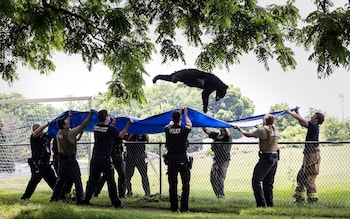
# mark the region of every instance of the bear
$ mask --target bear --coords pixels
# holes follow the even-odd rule
[[[202,93],[203,111],[205,114],[208,109],[208,103],[209,97],[212,92],[216,91],[216,95],[215,100],[218,101],[223,98],[226,94],[228,87],[226,84],[221,81],[218,77],[211,73],[206,72],[196,69],[182,69],[173,73],[169,75],[158,75],[153,78],[153,83],[157,83],[157,80],[162,80],[171,82],[176,83],[179,81],[185,84],[190,87],[195,87],[203,89]]]

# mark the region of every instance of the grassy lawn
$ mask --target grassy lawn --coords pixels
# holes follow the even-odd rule
[[[24,188],[5,188],[1,187],[0,194],[0,218],[99,218],[161,218],[256,218],[349,218],[350,212],[349,208],[339,208],[327,207],[321,203],[317,204],[289,205],[263,209],[261,208],[256,208],[249,203],[247,197],[232,199],[219,200],[215,199],[190,199],[190,213],[173,213],[168,210],[169,204],[166,195],[161,199],[157,196],[146,199],[140,196],[136,196],[122,200],[125,209],[116,209],[112,208],[106,191],[103,191],[99,197],[92,199],[92,206],[77,206],[73,204],[61,202],[53,203],[49,202],[51,194],[51,190],[41,184],[30,200],[24,201],[19,200]],[[15,184],[20,182],[17,180],[9,180]]]
[[[349,199],[350,195],[350,191],[326,191],[326,198],[332,200],[338,200],[339,196],[343,196],[345,200],[334,203],[321,201],[317,204],[308,204],[298,205],[285,200],[285,198],[278,198],[274,201],[279,204],[273,208],[262,209],[253,207],[255,204],[250,191],[235,193],[232,197],[221,200],[212,197],[204,198],[199,198],[198,195],[191,196],[190,203],[190,213],[173,213],[169,211],[169,204],[167,195],[165,194],[160,198],[158,194],[152,197],[147,199],[140,195],[136,195],[122,200],[125,209],[112,209],[107,191],[104,189],[98,198],[91,199],[93,206],[77,206],[74,204],[61,202],[53,203],[49,202],[51,191],[45,183],[41,182],[31,199],[26,201],[19,200],[25,188],[27,181],[26,177],[21,179],[0,179],[0,218],[88,218],[159,218],[262,218],[350,218]],[[275,189],[275,197],[284,197],[291,192],[288,190]],[[208,190],[207,193],[212,192]]]
[[[165,173],[166,167],[162,167],[164,172],[162,176],[162,196],[159,195],[160,188],[156,170],[160,166],[155,162],[155,169],[149,168],[149,175],[153,197],[144,199],[140,177],[136,170],[133,180],[134,196],[122,200],[124,209],[115,209],[110,206],[106,185],[99,197],[91,200],[92,206],[77,206],[73,204],[61,202],[54,203],[48,202],[52,192],[45,182],[41,182],[30,200],[22,201],[20,198],[30,177],[10,178],[0,178],[0,218],[114,218],[122,219],[127,218],[225,218],[324,218],[350,218],[350,196],[349,183],[350,165],[348,160],[347,146],[328,147],[322,148],[321,172],[317,180],[320,202],[316,204],[304,204],[298,205],[294,203],[292,197],[295,186],[295,176],[302,162],[301,150],[293,148],[283,149],[275,181],[274,195],[275,199],[275,208],[255,208],[255,202],[250,182],[252,171],[257,160],[257,153],[233,153],[225,184],[226,198],[219,200],[215,198],[209,182],[209,173],[212,162],[210,157],[196,158],[192,171],[190,199],[190,213],[173,213],[169,211],[168,190],[168,185]],[[82,179],[84,186],[87,179],[87,174],[83,174]],[[179,184],[179,192],[182,189]]]

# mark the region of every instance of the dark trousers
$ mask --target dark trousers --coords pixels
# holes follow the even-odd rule
[[[53,194],[51,198],[52,201],[56,201],[60,199],[65,191],[64,190],[65,186],[67,182],[71,182],[74,183],[76,192],[76,198],[77,204],[82,204],[84,200],[84,195],[82,183],[81,178],[81,174],[79,165],[75,157],[69,157],[61,159],[60,159],[59,163],[58,172],[59,173],[55,186]]]
[[[145,195],[146,196],[150,196],[150,188],[149,181],[147,173],[147,168],[148,170],[147,164],[145,161],[145,157],[143,156],[135,156],[129,155],[126,159],[125,167],[126,179],[126,188],[128,192],[128,194],[132,194],[132,187],[131,178],[133,177],[135,169],[136,167],[139,172],[141,176],[142,180],[142,184]]]
[[[169,191],[170,203],[170,208],[173,212],[178,210],[178,194],[177,194],[178,176],[179,172],[181,177],[182,183],[182,187],[181,202],[180,211],[188,211],[189,209],[188,200],[189,202],[190,182],[190,171],[189,164],[187,158],[188,157],[179,159],[177,158],[172,158],[169,155],[168,172]]]
[[[45,164],[36,166],[36,168],[33,164],[29,164],[31,169],[32,174],[25,191],[21,198],[22,199],[30,199],[41,179],[44,179],[53,191],[54,188],[57,177],[56,178],[55,172],[50,164]]]
[[[114,168],[116,169],[118,176],[118,181],[117,185],[119,197],[124,197],[126,192],[126,180],[125,167],[125,163],[122,154],[117,154],[113,156],[114,160],[113,161]],[[106,177],[103,175],[102,175],[99,180],[96,187],[94,194],[95,197],[97,197],[100,193],[106,181]]]
[[[73,182],[71,180],[67,179],[66,182],[65,182],[60,195],[59,198],[60,200],[64,200],[68,194],[70,194],[73,184]],[[58,166],[59,160],[58,156],[54,156],[53,162],[53,166],[57,176],[59,175],[58,170],[59,172]]]
[[[124,197],[126,192],[126,184],[125,167],[125,163],[123,158],[123,154],[121,153],[114,156],[113,163],[118,175],[118,189],[119,197]]]
[[[108,188],[109,197],[112,203],[115,207],[121,206],[121,202],[119,198],[118,199],[118,194],[114,177],[114,169],[111,161],[110,158],[106,157],[93,155],[90,164],[90,171],[89,178],[87,184],[86,190],[85,201],[86,202],[88,203],[92,197],[94,193],[99,180],[101,176],[101,172],[106,178],[106,180]]]
[[[270,153],[259,153],[260,158],[254,169],[252,180],[252,185],[256,202],[256,207],[273,207],[273,188],[274,180],[277,168],[278,160],[278,155]]]
[[[96,187],[94,193],[94,197],[98,197],[98,196],[101,192],[106,181],[106,177],[103,175],[101,175],[100,179],[99,179]]]

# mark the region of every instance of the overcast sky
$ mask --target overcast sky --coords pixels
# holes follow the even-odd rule
[[[280,103],[286,103],[291,107],[300,106],[303,114],[311,107],[319,109],[331,116],[335,116],[340,119],[344,116],[344,118],[350,118],[350,90],[349,86],[350,78],[350,73],[344,69],[340,68],[335,71],[333,75],[326,79],[318,79],[316,72],[316,64],[307,61],[308,53],[298,48],[295,48],[296,58],[298,65],[296,69],[284,72],[276,61],[270,60],[270,71],[265,71],[263,65],[257,61],[254,55],[246,55],[241,58],[241,63],[230,67],[229,71],[225,68],[221,69],[217,68],[213,72],[227,84],[232,85],[240,89],[243,95],[251,99],[255,106],[255,115],[266,113],[273,104]],[[72,96],[95,96],[99,92],[103,92],[107,91],[107,87],[106,82],[110,80],[112,72],[102,65],[95,65],[90,73],[79,56],[70,56],[63,54],[58,54],[54,56],[54,62],[56,66],[56,71],[47,76],[41,75],[37,72],[22,67],[18,69],[20,80],[14,82],[11,87],[4,82],[0,80],[0,93],[6,93],[17,92],[23,94],[25,98],[48,98]],[[146,69],[151,75],[150,77],[145,76],[146,86],[152,86],[152,78],[157,74],[169,74],[177,70],[195,67],[194,63],[198,51],[192,48],[185,49],[187,65],[177,62],[162,64],[160,55],[154,55],[152,63],[147,64]],[[313,4],[307,5],[308,0],[297,0],[299,8],[302,3],[304,8],[312,10]]]

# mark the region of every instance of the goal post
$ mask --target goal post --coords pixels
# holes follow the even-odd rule
[[[94,103],[95,97],[91,96],[84,96],[82,97],[43,98],[37,99],[1,99],[0,102],[0,176],[14,176],[26,175],[30,173],[27,162],[27,159],[31,156],[30,143],[30,138],[32,126],[35,123],[45,124],[55,118],[64,111],[71,110],[85,111],[94,107]],[[79,142],[91,142],[84,144],[84,150],[79,152],[86,157],[87,155],[87,161],[91,158],[93,133],[84,133],[85,137]],[[88,168],[88,161],[87,163],[87,170]]]

